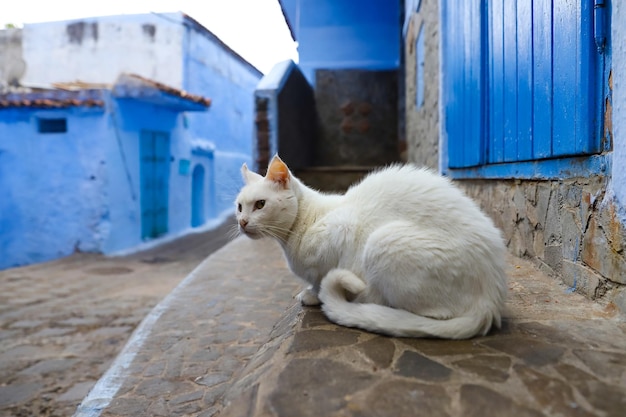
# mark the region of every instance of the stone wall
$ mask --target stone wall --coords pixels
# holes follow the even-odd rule
[[[543,270],[561,279],[573,291],[577,291],[592,299],[603,299],[615,302],[621,311],[626,312],[626,263],[624,238],[626,231],[617,214],[612,196],[606,193],[608,179],[604,177],[593,177],[553,181],[519,180],[465,180],[456,182],[494,219],[497,226],[502,230],[509,249],[516,256],[533,258]]]
[[[398,72],[394,70],[371,70],[340,69],[336,70],[316,70],[315,97],[319,119],[320,134],[315,147],[314,166],[340,166],[344,165],[369,166],[383,165],[399,161],[398,124]]]
[[[404,40],[404,66],[406,90],[405,97],[405,112],[406,134],[409,161],[435,169],[439,166],[439,109],[438,105],[439,97],[439,31],[438,0],[422,0],[419,11],[411,15]],[[417,104],[417,91],[418,87],[417,76],[418,70],[423,81],[421,85],[422,91],[419,95],[424,100]],[[423,54],[418,63],[418,37],[420,33],[423,38]]]

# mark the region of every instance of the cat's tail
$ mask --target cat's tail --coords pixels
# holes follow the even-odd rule
[[[331,321],[344,326],[359,328],[369,331],[399,337],[429,337],[451,339],[465,339],[480,335],[485,335],[493,325],[500,326],[500,312],[487,309],[483,312],[442,320],[419,316],[408,311],[370,303],[349,302],[346,297],[347,293],[357,295],[366,289],[366,284],[352,273],[344,270],[335,270],[330,273],[322,280],[320,294],[323,311]]]

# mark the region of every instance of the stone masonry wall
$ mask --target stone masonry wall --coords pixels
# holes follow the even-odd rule
[[[592,299],[600,299],[605,297],[607,301],[613,301],[622,312],[626,312],[626,272],[625,241],[626,231],[618,218],[612,197],[606,194],[607,180],[604,176],[553,181],[509,180],[470,180],[456,181],[467,194],[480,204],[484,211],[493,218],[496,224],[502,231],[510,251],[520,257],[529,257],[536,260],[542,269],[554,276],[560,277],[566,285]]]
[[[393,70],[324,69],[316,70],[315,97],[319,119],[319,135],[315,145],[314,166],[376,166],[397,162],[399,158],[398,129],[398,72]]]
[[[439,85],[439,31],[438,0],[422,0],[419,11],[413,14],[410,19],[404,43],[405,63],[405,82],[406,86],[405,105],[406,136],[408,151],[408,160],[419,165],[437,169],[439,156],[439,115],[438,111]],[[423,104],[418,107],[416,100],[416,92],[417,86],[416,75],[418,67],[417,56],[417,40],[421,29],[424,42],[423,79]]]

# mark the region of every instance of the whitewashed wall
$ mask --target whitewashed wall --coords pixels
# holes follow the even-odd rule
[[[80,20],[31,24],[25,25],[23,32],[23,53],[26,69],[22,84],[29,85],[48,85],[54,82],[67,82],[78,81],[101,83],[113,83],[121,72],[131,72],[179,88],[183,88],[183,67],[182,63],[184,27],[181,23],[184,16],[180,13],[99,17]]]

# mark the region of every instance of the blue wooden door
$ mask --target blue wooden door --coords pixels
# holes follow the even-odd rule
[[[168,232],[168,226],[169,173],[170,155],[169,136],[167,132],[147,131],[142,131],[140,135],[140,158],[142,233],[142,239],[155,238]]]
[[[444,0],[442,6],[443,87],[445,127],[448,137],[449,168],[459,168],[591,154],[600,151],[600,139],[597,134],[598,84],[598,55],[595,50],[593,32],[593,0]]]

